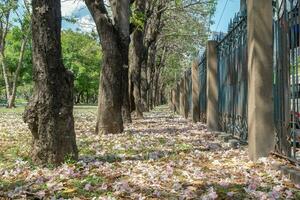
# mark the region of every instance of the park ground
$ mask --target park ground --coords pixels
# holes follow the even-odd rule
[[[200,123],[195,124],[169,111],[166,106],[158,107],[154,111],[145,114],[145,118],[141,120],[133,120],[132,124],[126,125],[125,133],[117,135],[95,135],[94,131],[96,116],[96,107],[88,106],[75,107],[74,113],[78,148],[80,152],[80,158],[78,162],[68,159],[61,167],[48,166],[43,168],[33,165],[30,159],[30,146],[31,136],[27,127],[22,121],[22,106],[16,110],[0,109],[0,199],[117,199],[239,199],[300,199],[300,186],[294,184],[286,177],[271,167],[274,163],[285,162],[274,157],[262,159],[255,164],[248,159],[246,146],[242,146],[238,149],[232,149],[225,143],[218,140],[215,134],[208,132],[205,125]]]

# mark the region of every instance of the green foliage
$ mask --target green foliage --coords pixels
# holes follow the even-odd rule
[[[65,67],[72,71],[75,77],[75,92],[78,93],[84,92],[93,95],[97,95],[98,91],[100,69],[102,60],[102,55],[100,46],[94,38],[88,34],[83,33],[79,32],[75,32],[71,30],[67,30],[62,33],[62,44],[63,58]]]
[[[13,26],[9,31],[6,38],[5,61],[7,68],[8,79],[9,79],[11,86],[15,75],[19,60],[20,52],[22,41],[25,37],[25,33],[22,29],[22,27],[17,26]],[[29,38],[25,47],[24,57],[22,65],[17,84],[18,88],[22,88],[21,91],[17,90],[17,96],[28,99],[31,94],[32,82],[32,52],[31,41]],[[0,99],[5,100],[5,86],[4,81],[1,70],[0,79]]]
[[[187,0],[174,0],[174,5],[164,13],[163,20],[165,23],[161,31],[161,46],[165,46],[168,50],[168,54],[162,74],[163,81],[166,86],[165,88],[167,92],[174,86],[181,76],[183,71],[184,71],[189,67],[191,67],[191,63],[198,55],[199,49],[205,46],[210,32],[211,18],[215,12],[217,0],[205,0],[201,1]],[[162,54],[162,48],[159,48],[159,54]]]
[[[7,36],[6,43],[6,47],[5,52],[6,56],[5,61],[7,65],[9,72],[9,74],[13,75],[15,71],[16,71],[20,53],[21,45],[23,38],[23,33],[24,33],[20,27],[16,26],[14,26],[9,32]],[[26,83],[31,83],[32,79],[31,77],[32,71],[32,53],[31,40],[28,40],[25,51],[24,58],[20,75],[19,84],[17,85],[28,84]]]
[[[87,93],[92,96],[92,95],[97,96],[98,92],[99,78],[101,63],[101,50],[97,40],[88,34],[69,30],[62,33],[62,42],[63,58],[65,67],[72,71],[75,77],[75,94],[82,92]],[[7,40],[5,52],[6,56],[5,61],[7,65],[9,80],[12,80],[17,67],[22,40],[24,36],[21,27],[17,26],[12,27],[7,36]],[[17,97],[28,100],[32,93],[33,86],[32,79],[32,49],[31,40],[28,40],[25,51],[24,58],[18,82],[18,88]],[[5,100],[5,90],[3,77],[0,73],[0,99]]]
[[[9,10],[13,10],[17,9],[18,5],[18,1],[14,0],[2,0],[4,1],[0,1],[0,13],[3,13],[5,15],[9,12],[11,11]],[[0,20],[2,16],[3,17],[1,14],[0,16]]]
[[[178,6],[182,5],[182,0],[175,0],[175,5]]]
[[[135,5],[134,3],[131,7],[132,14],[130,18],[130,23],[132,24],[138,29],[142,31],[144,29],[144,25],[146,20],[146,17],[144,13],[136,9]]]

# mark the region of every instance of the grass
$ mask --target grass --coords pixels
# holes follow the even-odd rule
[[[76,114],[84,112],[89,112],[96,113],[97,107],[98,106],[84,105],[75,105],[74,108],[74,113]],[[9,109],[5,107],[1,106],[3,107],[0,106],[0,113],[10,113],[19,114],[24,112],[25,108],[25,106],[23,105],[19,106],[18,106],[15,108]]]
[[[4,114],[9,113],[20,114],[24,112],[25,106],[18,106],[15,108],[9,109],[5,107],[0,107],[0,113],[6,113]]]

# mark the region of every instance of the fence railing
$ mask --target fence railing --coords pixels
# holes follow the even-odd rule
[[[219,122],[221,130],[225,132],[230,133],[244,141],[247,141],[247,24],[246,17],[244,16],[237,15],[230,26],[231,28],[227,36],[219,42],[217,47],[218,57],[218,70],[219,92]]]
[[[300,164],[300,154],[299,150],[300,134],[300,98],[299,69],[300,65],[299,58],[299,33],[300,35],[299,27],[300,13],[299,0],[289,1],[286,0],[276,1],[274,8],[274,19],[273,23],[274,31],[274,58],[273,67],[274,71],[273,75],[274,85],[273,83],[274,103],[274,113],[276,140],[276,149],[277,153],[282,154],[294,162]]]

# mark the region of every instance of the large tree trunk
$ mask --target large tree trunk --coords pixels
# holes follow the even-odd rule
[[[111,5],[115,23],[115,26],[117,30],[119,39],[118,43],[119,43],[120,47],[119,47],[122,58],[123,63],[122,68],[122,91],[123,97],[122,112],[123,122],[126,123],[130,123],[132,122],[131,115],[130,100],[129,93],[129,60],[128,56],[129,52],[129,45],[130,41],[129,24],[130,13],[129,12],[130,8],[129,1],[127,0],[110,0]]]
[[[140,27],[136,27],[136,28],[132,34],[132,38],[130,48],[130,58],[129,56],[130,63],[131,81],[133,85],[133,92],[135,108],[136,114],[138,118],[143,118],[143,109],[145,105],[142,103],[141,94],[141,69],[143,62],[145,59],[145,48],[143,42],[143,40],[144,36],[143,31]],[[143,13],[145,13],[145,6],[146,2],[143,0],[137,0],[136,2],[135,0],[136,8],[136,12]]]
[[[122,110],[123,98],[122,85],[125,72],[124,73],[124,68],[128,62],[128,46],[126,49],[126,43],[129,44],[129,1],[125,0],[118,0],[120,1],[112,0],[110,2],[114,19],[114,25],[108,15],[103,0],[85,0],[86,4],[92,15],[96,25],[99,36],[100,35],[103,54],[103,61],[101,77],[99,90],[98,111],[96,130],[97,133],[104,134],[112,133],[113,134],[123,132],[123,127]]]
[[[28,124],[33,137],[33,144],[32,155],[34,163],[42,164],[51,163],[56,164],[60,164],[67,158],[77,159],[78,153],[74,128],[73,109],[73,74],[65,69],[62,62],[61,43],[61,21],[60,0],[32,0],[32,9],[33,13],[32,18],[33,67],[34,94],[26,108],[24,115],[24,121]]]

